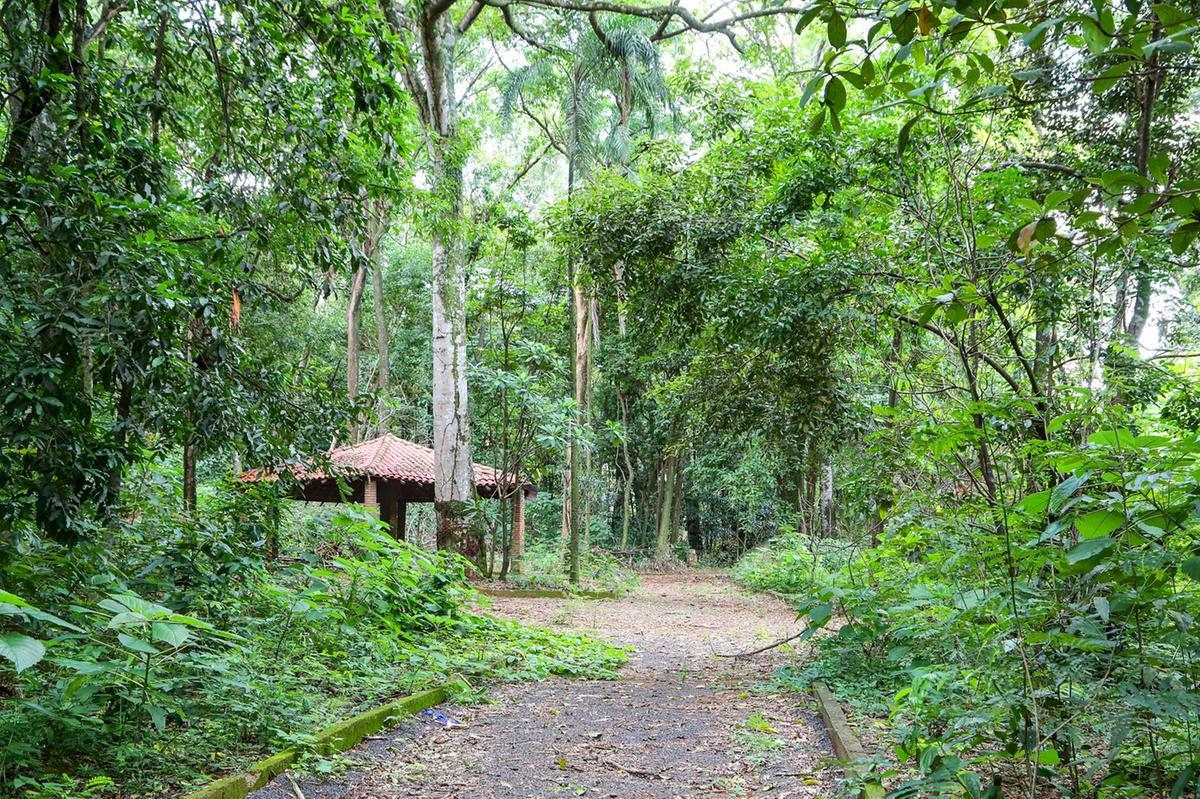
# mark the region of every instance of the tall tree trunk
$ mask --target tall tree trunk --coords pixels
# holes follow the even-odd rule
[[[1135,153],[1135,166],[1140,176],[1148,178],[1148,166],[1152,148],[1155,105],[1162,85],[1163,76],[1158,61],[1159,57],[1157,50],[1145,59],[1145,73],[1139,89],[1138,104],[1139,108],[1138,135]],[[1135,351],[1149,317],[1153,285],[1153,275],[1144,260],[1140,260],[1135,276],[1134,309],[1124,333],[1128,344]],[[1151,41],[1161,38],[1163,31],[1162,25],[1154,15],[1155,23]]]
[[[347,308],[347,396],[352,404],[356,401],[360,392],[360,363],[359,359],[361,342],[361,301],[365,283],[366,271],[362,264],[357,264],[351,276],[350,291]],[[349,427],[349,435],[352,443],[357,443],[360,439],[360,416],[355,412]]]
[[[632,509],[632,489],[634,476],[628,441],[628,404],[626,399],[619,391],[617,397],[621,412],[621,420],[625,438],[621,446],[623,456],[624,468],[622,521],[621,550],[627,549]]]
[[[681,522],[684,494],[683,490],[685,469],[683,462],[677,462],[675,470],[675,482],[673,494],[674,502],[672,513],[670,536],[670,542],[672,546],[679,543],[682,526]]]
[[[661,474],[662,460],[659,456],[651,459],[650,467],[646,470],[640,504],[639,543],[649,546],[657,532],[660,520],[654,512],[659,511],[661,503]]]
[[[442,549],[459,549],[465,541],[467,504],[474,496],[473,468],[470,453],[465,307],[465,283],[462,242],[456,233],[435,236],[433,243],[433,443],[435,467],[435,507],[438,523],[438,547]],[[479,553],[467,552],[468,557]]]
[[[197,452],[193,437],[189,434],[184,438],[183,449],[183,507],[185,515],[190,518],[194,516],[197,505],[197,483],[196,472]]]
[[[469,420],[465,294],[466,263],[461,230],[463,193],[461,144],[457,138],[453,56],[459,30],[447,17],[448,5],[419,4],[416,23],[421,64],[406,64],[404,77],[423,126],[431,162],[431,193],[440,205],[438,219],[431,232],[432,266],[432,386],[436,535],[439,549],[461,549],[467,541],[467,511],[474,489]],[[393,28],[403,37],[406,27],[400,11],[389,2],[384,9]],[[469,557],[480,552],[464,551]]]
[[[819,459],[816,445],[810,440],[806,447],[807,471],[804,488],[805,506],[803,517],[804,521],[804,532],[811,535],[817,531],[816,515],[817,511],[817,488],[819,481]]]
[[[834,498],[834,471],[831,459],[826,459],[822,465],[822,474],[819,504],[820,524],[822,537],[828,539],[837,537],[836,522],[836,508]]]
[[[570,465],[573,461],[573,444],[569,441],[567,445],[566,461],[568,465],[563,474],[563,497],[561,515],[559,556],[566,564],[570,545],[571,527],[571,511],[570,492],[572,483]]]
[[[388,431],[388,396],[390,389],[390,338],[383,290],[384,262],[382,239],[387,227],[386,212],[382,204],[377,202],[372,217],[374,228],[372,237],[374,242],[372,257],[373,265],[373,303],[376,329],[377,371],[376,383],[378,398],[377,415],[379,432]]]
[[[669,557],[671,537],[671,525],[674,518],[674,513],[676,478],[675,474],[676,464],[676,459],[675,455],[669,455],[664,460],[662,486],[662,499],[659,516],[659,525],[656,543],[655,555],[657,560],[664,561]]]
[[[701,526],[698,501],[693,497],[689,497],[686,501],[686,527],[688,546],[698,554],[704,552],[704,544]]]
[[[573,397],[575,401],[576,425],[572,427],[569,449],[569,485],[563,499],[570,504],[565,513],[569,527],[568,574],[571,584],[578,584],[580,577],[580,557],[581,543],[580,494],[581,462],[579,448],[578,426],[585,423],[586,374],[581,368],[581,359],[586,357],[587,345],[586,306],[576,270],[574,251],[569,247],[567,251],[568,280],[571,299],[571,324],[572,344],[571,349]],[[571,128],[568,152],[567,198],[568,210],[571,206],[578,169],[579,131],[574,124]],[[572,90],[572,102],[578,102],[580,74],[576,69],[575,84]]]

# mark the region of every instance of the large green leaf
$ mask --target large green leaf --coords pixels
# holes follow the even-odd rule
[[[1067,478],[1052,490],[1049,498],[1048,509],[1050,513],[1057,514],[1063,511],[1073,496],[1086,482],[1091,476],[1090,471]]]
[[[45,655],[45,646],[41,641],[20,633],[6,633],[0,635],[0,656],[11,662],[18,673],[35,665],[42,660]]]
[[[162,642],[174,647],[182,646],[186,642],[190,636],[188,628],[182,625],[157,622],[152,624],[152,636],[153,640]]]
[[[1121,527],[1125,520],[1124,514],[1113,510],[1096,510],[1083,515],[1077,518],[1075,524],[1080,536],[1085,539],[1097,538],[1109,535]]]
[[[1112,537],[1104,537],[1081,541],[1070,549],[1066,554],[1067,563],[1073,566],[1088,562],[1098,557],[1113,548],[1117,542]]]
[[[847,30],[844,18],[838,12],[832,11],[827,26],[827,37],[831,46],[839,49],[845,46],[847,35]]]
[[[145,654],[154,655],[159,654],[159,650],[143,640],[124,634],[119,634],[118,639],[123,646],[132,651]]]
[[[816,606],[812,608],[808,615],[811,621],[814,626],[820,626],[826,623],[832,617],[832,604],[827,602]]]

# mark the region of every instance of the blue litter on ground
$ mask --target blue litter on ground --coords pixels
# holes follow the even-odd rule
[[[455,728],[466,727],[465,723],[453,720],[438,711],[434,710],[430,708],[420,711],[419,715],[435,722],[441,724],[447,728]]]

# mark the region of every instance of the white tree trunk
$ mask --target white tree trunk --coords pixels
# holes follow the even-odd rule
[[[826,538],[836,538],[836,511],[834,501],[834,474],[833,465],[829,460],[823,466],[818,508],[819,508],[821,534]]]
[[[465,509],[462,504],[473,498],[474,486],[469,419],[465,306],[465,280],[462,245],[456,232],[436,234],[433,241],[433,291],[432,314],[433,368],[433,444],[435,467],[435,506],[438,516],[438,548],[454,547],[462,540]]]

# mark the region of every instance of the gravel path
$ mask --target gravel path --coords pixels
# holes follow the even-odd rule
[[[618,682],[560,680],[498,686],[489,693],[490,702],[471,707],[443,706],[439,710],[467,726],[450,730],[417,719],[369,740],[353,754],[355,767],[333,780],[297,779],[304,799],[546,799],[575,796],[620,799],[689,799],[703,797],[769,797],[779,799],[838,796],[840,771],[825,764],[832,755],[829,742],[807,695],[764,691],[763,683],[789,655],[775,651],[744,661],[714,656],[757,648],[796,631],[793,612],[776,599],[742,592],[723,576],[686,574],[643,577],[643,587],[619,601],[496,598],[493,613],[535,625],[585,632],[636,649]],[[253,795],[253,799],[298,799],[290,781],[285,776]]]

